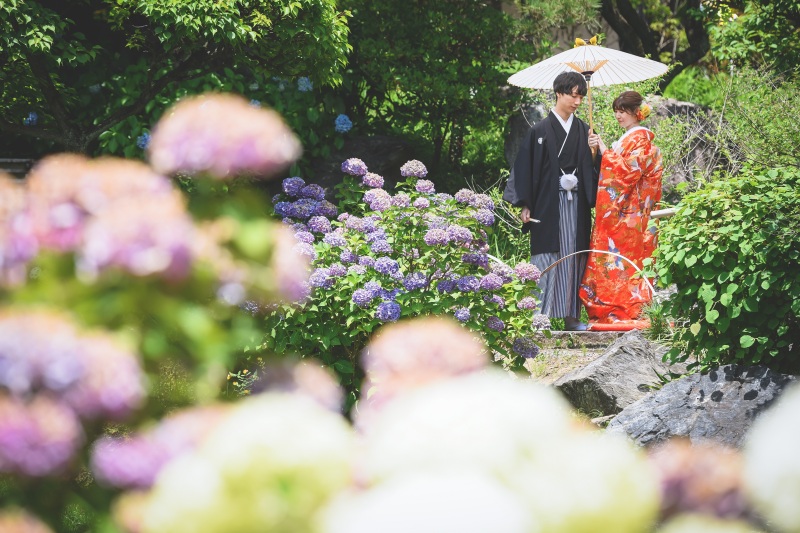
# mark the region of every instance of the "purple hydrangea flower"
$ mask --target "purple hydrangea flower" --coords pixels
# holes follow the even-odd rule
[[[449,237],[446,231],[441,229],[431,229],[424,235],[424,241],[427,245],[432,246],[443,245],[449,243]]]
[[[342,213],[337,217],[337,219],[339,222],[344,222],[349,219],[352,215],[346,212]]]
[[[397,281],[401,281],[405,278],[404,277],[401,271],[397,270],[397,271],[391,273],[390,276],[393,279]]]
[[[352,301],[357,305],[362,308],[368,307],[371,303],[375,296],[372,292],[366,289],[363,288],[355,290],[352,297]]]
[[[533,297],[528,296],[521,299],[517,304],[517,308],[524,310],[532,310],[537,307],[537,303]]]
[[[348,274],[355,274],[360,276],[365,274],[366,272],[366,267],[362,265],[356,264],[354,264],[349,266],[347,270]]]
[[[293,228],[296,232],[303,231],[309,231],[309,229],[307,225],[301,222],[296,222],[292,224],[291,223],[292,230]],[[285,220],[289,220],[291,219],[287,219]]]
[[[332,203],[326,200],[321,200],[315,209],[314,214],[319,216],[323,216],[329,218],[333,218],[337,216],[338,210],[336,206]]]
[[[384,198],[391,203],[391,197],[388,192],[383,189],[379,188],[374,188],[368,190],[364,193],[363,198],[364,203],[369,204],[374,202],[380,198]]]
[[[330,269],[322,267],[323,268],[318,268],[313,271],[309,278],[309,282],[312,286],[316,287],[325,288],[331,288],[335,282],[335,280],[331,275]]]
[[[378,305],[375,313],[375,317],[382,322],[395,322],[400,318],[401,312],[401,308],[399,304],[393,301],[388,302],[383,302]]]
[[[484,268],[488,268],[488,256],[484,253],[467,253],[463,254],[461,258],[464,263],[470,264]]]
[[[475,193],[469,189],[464,188],[455,193],[455,198],[457,202],[465,204],[469,204],[475,196]]]
[[[437,283],[437,290],[442,293],[449,293],[455,290],[456,286],[456,282],[452,280],[442,280]]]
[[[389,275],[393,273],[398,271],[400,265],[395,260],[388,257],[379,257],[375,262],[374,269],[380,273],[385,275]]]
[[[401,168],[401,176],[406,177],[413,176],[411,177],[423,178],[427,176],[427,170],[424,164],[417,160],[410,160],[404,164]]]
[[[531,281],[538,282],[541,276],[541,272],[534,264],[521,262],[514,267],[514,272],[521,281]]]
[[[301,242],[294,245],[293,250],[298,253],[309,257],[312,259],[316,259],[316,252],[311,244]]]
[[[323,242],[331,246],[336,247],[343,247],[347,245],[347,241],[342,234],[335,231],[327,233],[323,239]]]
[[[456,283],[459,291],[464,292],[477,292],[480,287],[480,281],[474,276],[469,275],[460,278]]]
[[[427,227],[431,229],[441,229],[446,230],[449,225],[449,223],[446,218],[441,216],[435,215],[431,213],[424,213],[423,218]]]
[[[453,196],[449,194],[445,193],[437,193],[433,198],[434,203],[438,204],[436,205],[441,205],[448,201],[453,199]]]
[[[357,216],[351,215],[344,220],[345,226],[348,230],[349,229],[356,231],[363,231],[364,226],[363,219]]]
[[[281,217],[290,217],[293,215],[293,211],[292,206],[290,202],[283,201],[281,202],[277,202],[273,207],[275,214]]]
[[[392,205],[391,201],[391,197],[387,196],[379,196],[369,203],[370,210],[381,212],[388,210]]]
[[[375,258],[368,256],[364,255],[366,256],[360,256],[358,260],[358,264],[367,267],[373,267],[375,264]]]
[[[468,243],[472,241],[474,237],[472,233],[469,229],[459,225],[453,224],[446,228],[452,242],[461,243]]]
[[[330,275],[333,277],[341,277],[346,275],[347,271],[346,267],[340,263],[333,263],[328,267]]]
[[[465,307],[457,308],[454,313],[454,317],[460,322],[465,322],[470,319],[471,314],[469,309]]]
[[[479,208],[484,208],[494,211],[495,207],[493,202],[489,196],[485,194],[476,194],[469,203],[471,206]]]
[[[508,266],[503,263],[492,263],[491,267],[491,271],[499,276],[503,279],[504,284],[513,281],[513,275],[514,271]]]
[[[299,231],[294,234],[296,239],[300,242],[312,244],[314,241],[314,236],[310,232],[304,231]]]
[[[302,198],[297,200],[290,205],[291,210],[288,216],[304,219],[311,217],[314,213],[318,205],[318,201],[310,198]]]
[[[352,128],[353,124],[349,117],[345,114],[339,114],[335,120],[335,131],[339,133],[345,133],[349,132]]]
[[[410,197],[405,193],[400,192],[393,197],[391,201],[393,206],[402,207],[408,207],[411,202]]]
[[[527,337],[521,337],[515,339],[512,345],[512,350],[524,358],[529,359],[536,357],[539,352],[539,348],[531,338]]]
[[[311,232],[320,233],[326,234],[332,232],[332,227],[330,221],[326,218],[322,216],[312,216],[308,221],[308,227]]]
[[[532,328],[535,330],[549,330],[552,328],[550,319],[547,315],[541,314],[537,314],[533,316],[532,323]]]
[[[292,197],[297,197],[300,193],[301,189],[305,186],[305,182],[302,178],[298,177],[291,177],[283,180],[282,184],[282,188],[283,192]]]
[[[370,250],[374,253],[378,254],[379,253],[385,253],[387,254],[392,252],[392,248],[388,241],[384,240],[376,240],[370,245]]]
[[[429,208],[430,204],[429,200],[425,198],[418,198],[412,204],[415,208],[422,209]]]
[[[501,309],[505,308],[506,304],[505,300],[500,296],[495,294],[490,296],[488,295],[484,296],[484,301],[488,303],[492,303],[496,305]]]
[[[371,243],[383,240],[387,240],[387,236],[384,229],[380,228],[376,230],[368,233],[365,236],[366,242]]]
[[[371,172],[367,172],[362,179],[362,185],[372,188],[379,188],[383,187],[384,183],[384,178],[377,174]]]
[[[504,330],[505,326],[504,322],[496,316],[489,316],[486,322],[486,326],[493,330],[500,331]]]
[[[378,230],[378,222],[380,219],[379,215],[371,215],[362,219],[362,223],[363,231],[367,233],[373,232]]]
[[[490,226],[494,223],[495,219],[494,213],[488,209],[482,208],[473,214],[473,218],[485,226]]]
[[[350,158],[343,162],[341,168],[342,172],[350,175],[357,176],[364,176],[367,172],[367,167],[365,163],[360,159],[356,158]]]
[[[377,297],[382,289],[380,282],[376,281],[370,281],[365,283],[363,288],[371,293],[373,297]]]
[[[309,198],[320,201],[325,199],[325,192],[323,188],[319,185],[315,184],[310,184],[305,186],[300,190],[299,195],[302,198]]]
[[[482,277],[480,281],[480,288],[483,290],[493,291],[501,288],[503,284],[502,278],[496,274],[490,273]]]
[[[341,250],[339,257],[342,262],[346,264],[352,264],[358,262],[358,256],[349,249]]]
[[[435,187],[433,181],[422,179],[420,179],[416,182],[415,187],[416,191],[427,194],[433,194],[435,191]]]
[[[428,285],[428,281],[425,275],[421,272],[414,272],[405,276],[403,280],[403,285],[407,291],[424,288]]]

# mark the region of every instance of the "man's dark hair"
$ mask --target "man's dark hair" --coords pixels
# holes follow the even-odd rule
[[[573,89],[577,87],[577,93],[585,97],[587,93],[587,84],[583,75],[574,71],[567,71],[560,74],[554,79],[553,88],[554,92],[558,94],[571,95]]]

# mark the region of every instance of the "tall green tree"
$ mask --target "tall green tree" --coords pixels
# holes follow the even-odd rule
[[[258,80],[274,76],[307,76],[318,84],[340,82],[348,51],[347,13],[338,9],[334,0],[6,0],[0,5],[0,131],[47,141],[62,149],[87,153],[101,135],[149,108],[158,96],[175,92],[182,83],[214,75],[221,89],[236,89],[244,83],[238,74],[245,70]]]

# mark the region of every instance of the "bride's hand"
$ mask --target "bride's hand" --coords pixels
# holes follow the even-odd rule
[[[599,153],[602,155],[605,150],[607,149],[606,146],[599,135],[594,133],[590,130],[588,143],[590,147],[598,149]]]

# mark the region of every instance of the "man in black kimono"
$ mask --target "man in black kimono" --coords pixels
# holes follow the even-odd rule
[[[556,104],[547,117],[534,125],[523,140],[502,198],[515,206],[522,208],[523,231],[531,231],[531,262],[543,271],[558,260],[574,252],[588,249],[592,223],[590,210],[595,204],[599,174],[599,156],[594,158],[588,145],[589,126],[574,115],[587,91],[587,85],[583,76],[576,72],[564,72],[554,80]],[[579,321],[580,311],[579,287],[586,265],[586,254],[579,254],[563,261],[540,279],[541,313],[553,317],[564,317],[566,330],[585,330],[587,326]]]

